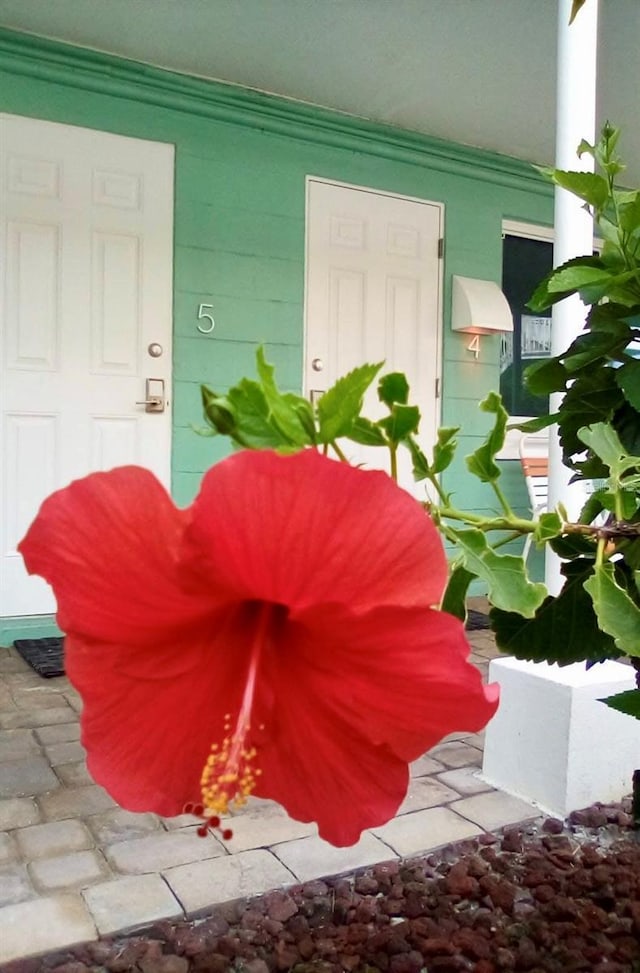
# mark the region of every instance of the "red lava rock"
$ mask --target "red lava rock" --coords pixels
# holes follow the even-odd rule
[[[501,844],[503,851],[518,853],[522,851],[523,843],[523,836],[520,830],[514,829],[510,829],[504,832]]]
[[[630,803],[603,805],[575,813],[567,824],[549,818],[524,827],[509,828],[500,836],[482,836],[409,861],[385,863],[355,876],[310,882],[244,901],[229,902],[217,907],[205,920],[158,921],[142,934],[108,938],[38,958],[17,961],[2,968],[2,973],[321,973],[520,973],[627,973],[640,968],[640,845],[628,823]]]
[[[288,895],[278,892],[268,893],[266,900],[266,909],[268,917],[271,919],[283,922],[295,915],[298,911],[298,907],[294,900]]]
[[[481,890],[489,897],[494,906],[509,915],[513,913],[516,891],[514,886],[506,880],[501,879],[488,875],[480,879],[479,885]]]
[[[542,831],[548,834],[557,835],[563,833],[564,827],[563,821],[555,818],[546,818],[542,825]]]
[[[181,957],[174,955],[163,955],[149,959],[145,958],[138,964],[143,973],[188,973],[189,967],[189,962],[185,957]]]
[[[453,895],[457,895],[463,897],[468,897],[476,894],[479,886],[477,880],[468,874],[468,866],[466,862],[460,862],[452,866],[445,879],[445,885],[447,892]]]

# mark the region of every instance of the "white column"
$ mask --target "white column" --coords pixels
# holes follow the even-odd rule
[[[586,154],[579,160],[575,151],[583,138],[593,145],[595,138],[597,24],[598,0],[587,0],[569,27],[572,0],[558,0],[557,103],[556,138],[556,168],[568,170],[593,170],[593,159]],[[554,266],[558,266],[572,257],[591,253],[593,244],[593,224],[581,201],[566,190],[555,187],[555,227]],[[562,465],[562,455],[557,436],[557,427],[552,427],[550,436],[549,509],[554,509],[558,502],[563,503],[572,519],[576,517],[584,501],[584,490],[578,485],[569,486],[570,472]],[[587,310],[576,295],[554,306],[552,314],[552,355],[561,354],[583,329]],[[550,593],[557,594],[562,584],[559,559],[547,547],[545,578]],[[551,395],[550,411],[556,412],[562,395]]]

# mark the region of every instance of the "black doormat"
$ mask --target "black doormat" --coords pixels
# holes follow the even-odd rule
[[[49,637],[47,638],[15,640],[13,644],[24,660],[43,678],[49,678],[64,675],[63,646],[63,637]]]
[[[490,629],[490,620],[488,615],[482,612],[469,609],[467,613],[465,628],[470,631],[479,630]]]

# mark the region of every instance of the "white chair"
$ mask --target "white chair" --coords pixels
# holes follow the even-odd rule
[[[532,513],[535,519],[548,510],[548,500],[549,438],[548,429],[540,434],[525,434],[520,438],[519,451],[520,460],[525,479]],[[522,556],[526,563],[531,546],[533,535],[527,534]]]

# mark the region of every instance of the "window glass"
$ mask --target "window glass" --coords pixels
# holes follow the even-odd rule
[[[506,235],[503,240],[503,269],[502,288],[512,311],[514,327],[513,333],[503,333],[500,360],[500,389],[507,412],[515,416],[538,416],[548,414],[549,404],[548,396],[534,396],[527,392],[523,382],[523,373],[528,365],[550,356],[551,338],[551,310],[537,315],[525,306],[542,279],[553,269],[553,246],[551,242]]]

